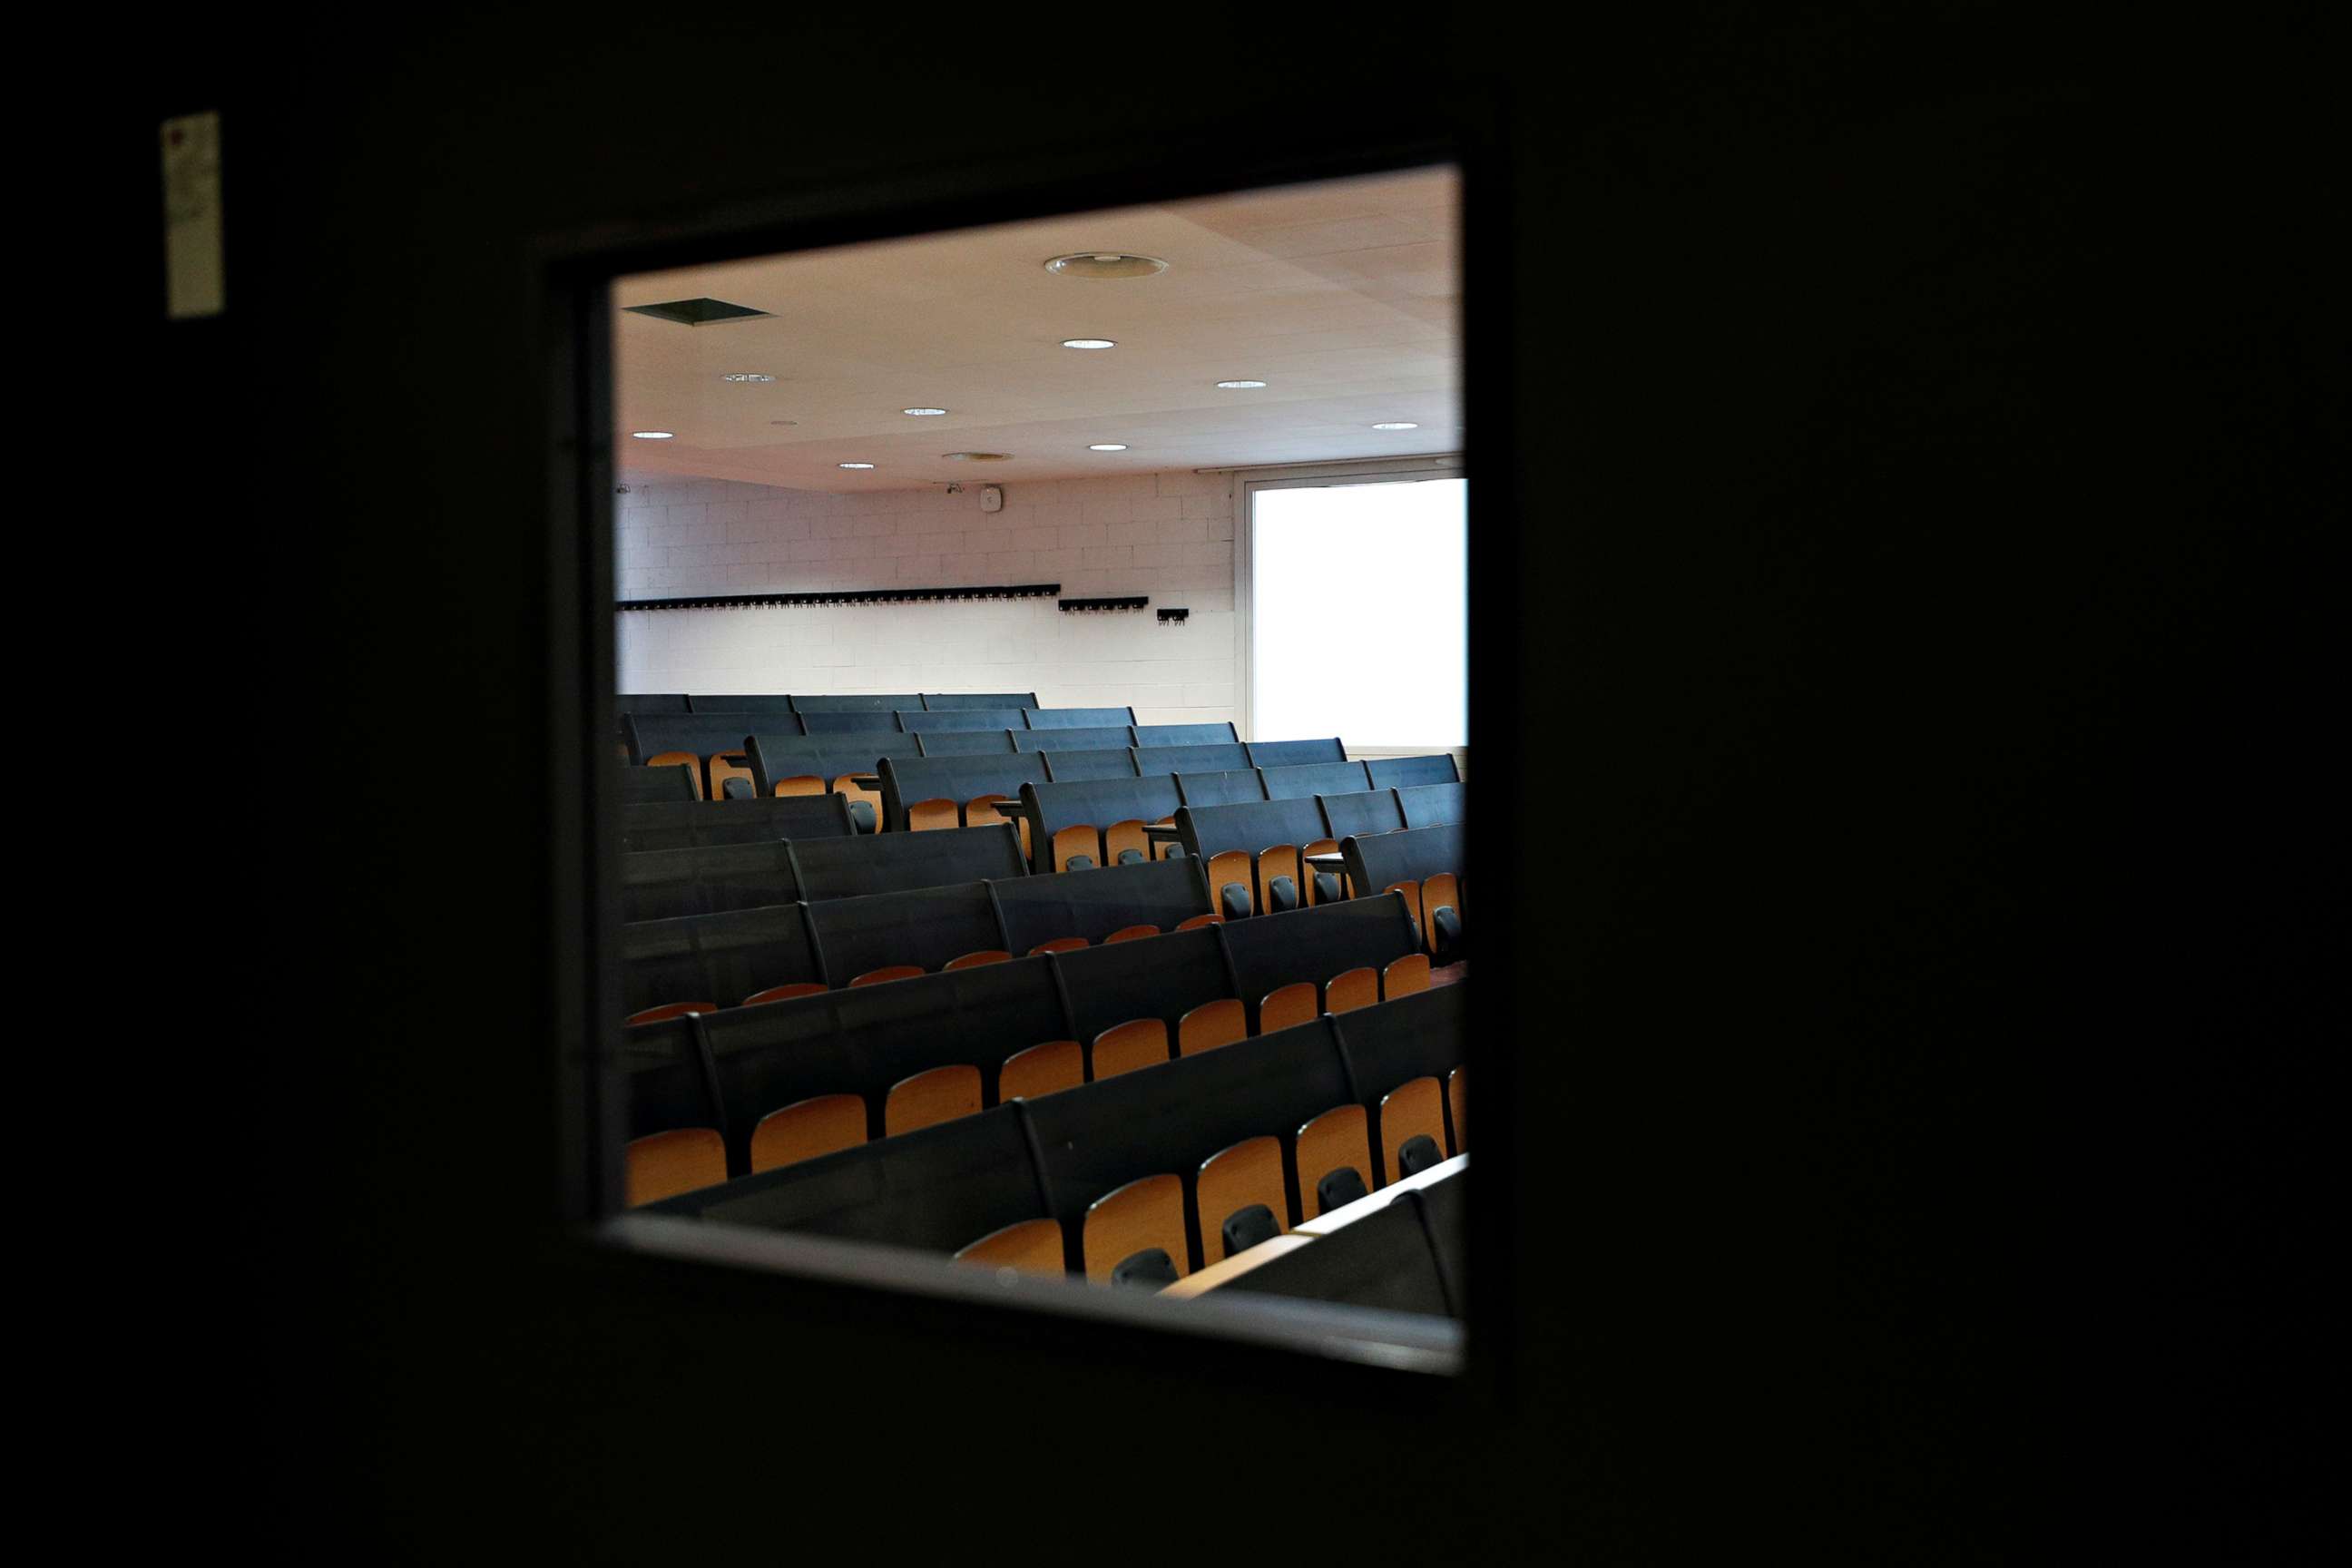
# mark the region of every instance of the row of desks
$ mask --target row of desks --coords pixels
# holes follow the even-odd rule
[[[1415,1176],[1401,1178],[1361,1198],[1303,1222],[1287,1234],[1276,1237],[1180,1279],[1159,1293],[1165,1297],[1192,1298],[1223,1287],[1266,1262],[1307,1245],[1386,1207],[1401,1192],[1433,1184],[1467,1170],[1467,1152],[1445,1160]]]

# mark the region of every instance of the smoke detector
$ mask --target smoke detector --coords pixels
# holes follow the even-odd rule
[[[1155,276],[1167,269],[1169,263],[1161,259],[1136,254],[1106,251],[1071,254],[1052,258],[1045,263],[1045,269],[1057,276],[1100,279],[1116,279]]]

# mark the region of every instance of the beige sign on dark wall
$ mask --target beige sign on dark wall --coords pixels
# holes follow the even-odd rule
[[[220,185],[218,113],[206,112],[167,120],[160,127],[167,269],[167,318],[176,320],[217,315],[223,311],[225,296]]]

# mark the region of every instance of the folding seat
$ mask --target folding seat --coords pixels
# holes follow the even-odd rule
[[[1466,1152],[1466,1067],[1457,1067],[1447,1076],[1446,1095],[1452,1125],[1452,1148],[1456,1155]]]
[[[1013,955],[1008,951],[991,949],[968,952],[947,962],[942,967],[942,972],[954,971],[1010,961]]]
[[[1442,1162],[1446,1157],[1443,1091],[1435,1077],[1415,1078],[1391,1090],[1381,1100],[1379,1121],[1381,1150],[1391,1180],[1414,1174]]]
[[[1428,922],[1424,920],[1421,887],[1417,881],[1408,879],[1392,882],[1381,890],[1384,893],[1399,893],[1403,896],[1425,950],[1428,941]]]
[[[1029,957],[1043,953],[1066,952],[1082,949],[1089,945],[1084,937],[1072,936],[1049,940],[1036,944],[1029,949]],[[1111,940],[1118,940],[1116,933]]]
[[[1160,935],[1160,928],[1154,925],[1137,924],[1124,927],[1109,934],[1105,940],[1106,943],[1118,942]],[[1076,945],[1085,945],[1082,940]]]
[[[949,799],[931,799],[912,804],[907,809],[908,829],[914,831],[922,831],[960,828],[964,825],[956,802]]]
[[[1178,1049],[1180,1056],[1189,1056],[1240,1041],[1247,1037],[1246,1013],[1240,1000],[1229,997],[1212,1000],[1191,1009],[1178,1023]]]
[[[1139,820],[1130,819],[1110,824],[1103,831],[1104,863],[1109,865],[1139,863],[1150,859],[1150,843],[1144,831],[1144,824]]]
[[[1085,1080],[1084,1053],[1076,1040],[1057,1040],[1033,1046],[1008,1058],[1001,1068],[997,1096],[999,1103],[1017,1097],[1036,1098],[1081,1085]]]
[[[1294,1160],[1302,1211],[1309,1219],[1365,1195],[1371,1190],[1371,1146],[1368,1118],[1361,1105],[1349,1104],[1328,1110],[1301,1126],[1296,1138]]]
[[[1425,913],[1424,932],[1427,948],[1436,963],[1448,963],[1460,955],[1463,937],[1462,900],[1456,878],[1450,872],[1439,872],[1423,879],[1420,894]]]
[[[1306,863],[1309,858],[1339,853],[1339,842],[1327,837],[1302,846],[1298,852],[1298,882],[1304,904],[1310,906],[1319,903],[1339,901],[1346,896],[1344,873],[1336,876],[1328,872],[1318,872],[1310,876]]]
[[[1012,821],[1018,836],[1021,853],[1024,863],[1032,857],[1030,825],[1025,816],[1007,818],[995,809],[995,803],[1017,799],[1005,794],[991,792],[979,795],[964,803],[962,813],[964,825],[968,826],[984,826],[1008,820]]]
[[[1100,864],[1102,847],[1097,829],[1091,825],[1073,825],[1056,832],[1051,840],[1052,868],[1055,872],[1090,868]]]
[[[856,987],[923,976],[926,972],[920,966],[901,964],[886,966],[868,971],[856,976],[848,983],[852,987]]]
[[[869,818],[875,823],[874,831],[881,831],[887,825],[883,820],[884,798],[878,791],[857,785],[852,774],[845,773],[835,777],[829,792],[822,790],[814,793],[835,793],[845,796],[853,809],[860,805],[866,808],[859,816],[862,820]]]
[[[704,1001],[688,1001],[650,1007],[627,1016],[624,1023],[630,1025],[658,1023],[687,1015],[713,1013],[719,1010],[715,1003]]]
[[[1093,1044],[1091,1078],[1097,1081],[1169,1060],[1167,1025],[1158,1018],[1139,1018],[1123,1023],[1098,1034]]]
[[[1303,872],[1300,847],[1293,843],[1281,843],[1262,847],[1254,858],[1259,897],[1255,905],[1261,913],[1283,912],[1301,907],[1304,900],[1300,885]]]
[[[1379,1001],[1379,974],[1370,967],[1356,967],[1333,977],[1326,986],[1325,1011],[1336,1014],[1372,1005]]]
[[[724,1139],[716,1130],[706,1128],[685,1128],[660,1132],[631,1141],[625,1147],[625,1203],[635,1206],[725,1182],[728,1178]]]
[[[1383,968],[1381,979],[1382,996],[1384,1000],[1427,991],[1430,987],[1430,963],[1426,953],[1413,953],[1398,959]]]
[[[903,1079],[890,1089],[884,1106],[885,1135],[894,1135],[963,1116],[976,1114],[982,1110],[982,1077],[978,1068],[967,1063],[937,1068]]]
[[[1287,1233],[1288,1202],[1280,1142],[1273,1136],[1258,1136],[1235,1143],[1213,1154],[1199,1167],[1195,1185],[1196,1213],[1204,1264],[1213,1264],[1270,1237]]]
[[[714,797],[735,798],[753,798],[756,795],[753,773],[742,760],[741,753],[716,753],[708,758],[709,774]]]
[[[703,759],[696,753],[674,751],[662,752],[648,758],[646,765],[649,767],[684,766],[688,771],[693,788],[693,797],[698,800],[708,798],[703,774]]]
[[[1252,911],[1252,858],[1245,851],[1229,850],[1212,857],[1208,865],[1208,877],[1212,891],[1213,911],[1233,919],[1246,918]]]
[[[768,987],[744,999],[743,1006],[759,1005],[795,999],[803,996],[825,994],[828,988],[821,983],[804,982]]]
[[[1066,1272],[1064,1235],[1059,1222],[1049,1218],[1024,1220],[1003,1227],[962,1247],[953,1255],[956,1261],[1045,1276],[1061,1276]]]
[[[1181,922],[1177,929],[1181,931],[1187,931],[1223,923],[1225,918],[1221,914],[1212,912],[1192,916]]]
[[[1279,987],[1261,999],[1258,1010],[1258,1033],[1263,1034],[1312,1021],[1319,1013],[1316,984],[1309,982],[1298,982]]]
[[[868,1113],[864,1099],[849,1094],[831,1094],[806,1099],[762,1116],[752,1133],[750,1150],[751,1170],[756,1173],[814,1158],[864,1143],[867,1141]]]
[[[1087,1279],[1092,1283],[1158,1289],[1189,1273],[1182,1181],[1171,1173],[1140,1177],[1096,1200],[1087,1210],[1082,1225],[1081,1251]]]

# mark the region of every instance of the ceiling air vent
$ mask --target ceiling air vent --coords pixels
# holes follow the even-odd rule
[[[698,326],[768,316],[770,312],[708,298],[699,298],[662,303],[626,307],[626,310],[690,326]]]

